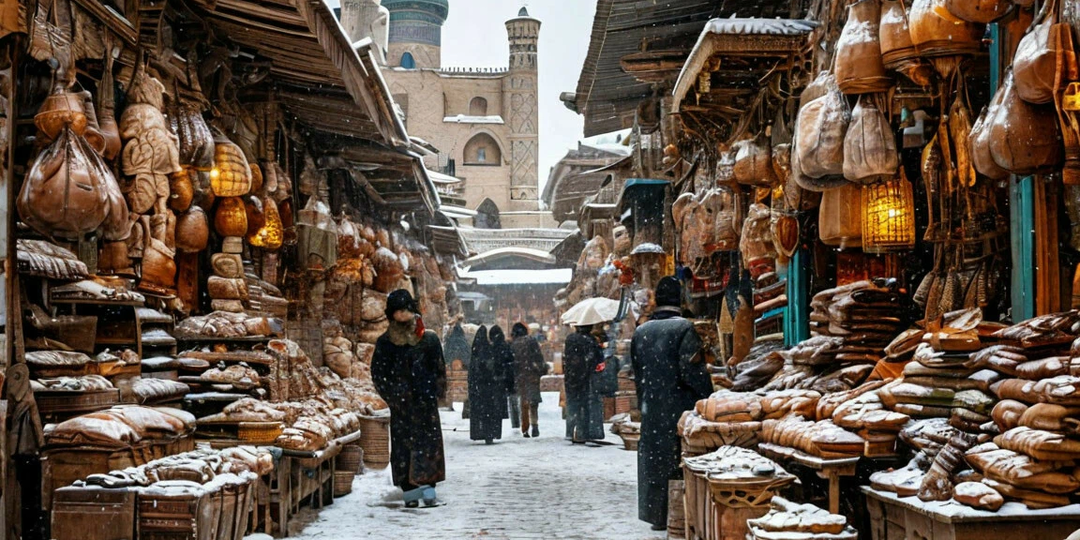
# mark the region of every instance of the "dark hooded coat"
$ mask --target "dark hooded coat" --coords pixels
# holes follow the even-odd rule
[[[523,400],[533,404],[542,402],[540,386],[541,379],[547,372],[547,366],[538,342],[533,337],[529,336],[527,327],[519,323],[514,326],[512,333],[513,339],[511,347],[514,359],[514,370],[516,390]]]
[[[452,365],[454,361],[460,360],[467,371],[471,356],[471,349],[462,325],[459,323],[454,326],[449,335],[445,340],[444,351],[445,358],[448,365]]]
[[[567,437],[575,437],[579,440],[601,440],[605,438],[603,423],[603,404],[601,395],[593,387],[593,375],[598,367],[603,361],[603,351],[596,339],[589,332],[588,328],[582,328],[566,338],[563,360],[564,378],[567,412],[566,417]]]
[[[391,329],[377,341],[372,361],[372,377],[379,394],[387,403],[391,412],[391,462],[394,485],[410,487],[432,485],[445,480],[445,462],[438,402],[446,393],[446,372],[442,346],[435,332],[425,332],[421,338],[405,340],[401,337],[415,331],[415,325],[405,330],[394,328],[399,323],[391,322]]]
[[[468,380],[470,409],[470,439],[475,441],[501,439],[502,420],[508,416],[505,369],[496,349],[489,340],[487,328],[481,326],[474,340]]]
[[[682,317],[677,309],[661,308],[652,316],[651,320],[637,329],[631,342],[631,357],[641,415],[641,434],[638,453],[638,481],[639,519],[657,525],[667,524],[669,480],[681,479],[681,447],[676,425],[684,411],[692,410],[698,401],[709,396],[713,390],[711,379],[699,355],[702,346],[701,341],[691,323]]]

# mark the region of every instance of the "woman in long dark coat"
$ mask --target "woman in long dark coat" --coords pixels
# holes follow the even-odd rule
[[[602,398],[593,387],[593,375],[598,367],[603,361],[603,352],[596,338],[591,335],[592,326],[577,327],[577,332],[567,336],[563,358],[564,378],[566,397],[566,437],[577,443],[604,439]]]
[[[506,417],[506,400],[504,370],[489,339],[487,327],[481,326],[477,332],[474,340],[469,374],[470,428],[470,440],[481,441],[492,445],[494,440],[501,439],[502,420]]]
[[[391,462],[394,484],[403,489],[406,506],[417,507],[421,498],[429,505],[437,504],[435,485],[445,479],[445,463],[438,400],[446,393],[446,374],[442,346],[435,332],[424,331],[417,304],[406,290],[397,290],[388,297],[386,314],[390,322],[389,330],[378,339],[372,361],[373,381],[380,395],[387,403],[391,412]]]

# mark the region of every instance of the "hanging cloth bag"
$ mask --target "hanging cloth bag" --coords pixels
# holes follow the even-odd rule
[[[895,135],[886,115],[878,106],[878,97],[865,95],[860,97],[852,114],[852,121],[845,137],[843,169],[844,177],[849,181],[862,184],[868,184],[895,177],[899,162]]]
[[[1049,0],[1040,12],[1037,22],[1020,41],[1014,58],[1013,69],[1017,94],[1023,100],[1033,104],[1053,104],[1058,84],[1063,76],[1070,81],[1078,76],[1074,73],[1064,74],[1069,65],[1075,66],[1076,60],[1071,27],[1068,23],[1057,23],[1057,0]]]

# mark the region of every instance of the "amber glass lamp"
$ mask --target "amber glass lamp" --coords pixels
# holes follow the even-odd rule
[[[252,183],[252,170],[240,147],[223,137],[219,136],[215,140],[215,151],[214,166],[210,172],[211,189],[217,197],[240,197],[250,192]]]
[[[915,235],[913,188],[901,169],[901,174],[896,179],[863,187],[863,250],[868,253],[888,253],[909,250],[915,246]]]
[[[243,237],[247,232],[247,213],[243,200],[238,197],[230,197],[219,199],[217,209],[214,220],[215,229],[218,234],[224,237]]]
[[[248,242],[253,246],[270,250],[274,250],[278,249],[282,246],[284,238],[284,226],[276,204],[270,197],[265,197],[263,201],[263,214],[265,219],[264,225],[253,235],[248,235]]]

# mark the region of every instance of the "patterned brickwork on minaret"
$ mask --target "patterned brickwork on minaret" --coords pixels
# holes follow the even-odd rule
[[[510,129],[510,163],[511,167],[510,198],[517,210],[533,210],[537,206],[539,186],[538,177],[539,132],[538,119],[538,80],[537,47],[541,22],[529,15],[526,9],[522,8],[517,17],[508,21],[506,25],[510,47],[509,76],[503,81],[507,99],[505,104],[507,121]]]

